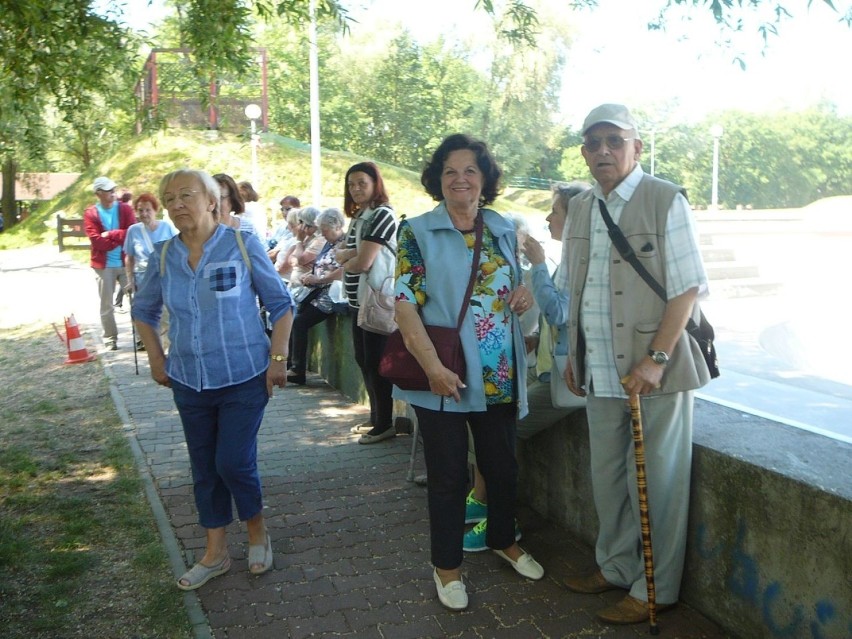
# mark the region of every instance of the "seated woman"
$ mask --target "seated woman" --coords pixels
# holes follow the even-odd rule
[[[289,214],[292,210],[300,208],[300,202],[298,198],[291,195],[286,195],[280,202],[281,219],[277,223],[272,233],[267,241],[267,252],[274,263],[280,250],[278,245],[292,237],[294,233],[294,228],[289,221]]]
[[[290,291],[296,303],[300,303],[309,292],[300,279],[305,275],[311,273],[314,261],[326,242],[324,238],[317,232],[316,219],[320,213],[319,209],[312,207],[305,207],[299,211],[298,216],[299,225],[296,234],[297,240],[288,258],[290,273]]]
[[[294,249],[299,240],[298,234],[299,230],[299,222],[298,215],[301,209],[297,208],[293,208],[288,211],[286,218],[286,223],[288,230],[288,235],[280,240],[275,249],[269,253],[275,252],[275,256],[273,260],[275,268],[284,281],[289,283],[291,271],[292,267],[290,263],[290,258]]]
[[[287,381],[301,386],[306,383],[307,350],[309,329],[327,319],[334,311],[334,302],[329,293],[332,283],[343,278],[343,269],[336,259],[336,250],[345,237],[345,218],[338,208],[328,208],[316,218],[317,229],[325,240],[325,244],[316,257],[311,273],[301,276],[301,283],[309,289],[307,296],[299,303],[291,334],[290,367],[291,371],[287,376]]]

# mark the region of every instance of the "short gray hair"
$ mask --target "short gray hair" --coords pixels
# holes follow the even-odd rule
[[[317,228],[325,226],[336,228],[342,228],[345,223],[345,218],[342,212],[338,208],[332,207],[324,210],[317,216],[316,221]]]
[[[160,200],[165,203],[165,193],[171,182],[180,177],[189,176],[193,177],[200,182],[203,191],[206,197],[213,199],[216,204],[214,211],[214,215],[218,216],[218,203],[220,199],[220,188],[218,183],[211,175],[204,171],[200,170],[186,168],[182,168],[171,172],[165,175],[161,180],[158,191]]]
[[[159,190],[160,196],[160,200],[165,200],[166,190],[170,184],[180,177],[187,175],[193,177],[200,182],[205,195],[212,198],[218,202],[221,192],[219,189],[219,184],[208,172],[197,169],[179,169],[170,173],[166,173],[160,181],[160,186]]]
[[[583,181],[571,181],[573,182],[554,184],[552,187],[554,202],[560,209],[562,213],[567,213],[568,203],[571,198],[591,188],[591,184]]]
[[[310,206],[300,209],[298,216],[299,221],[311,226],[316,226],[316,217],[320,214],[320,210],[315,207]]]
[[[287,224],[298,225],[299,219],[299,214],[301,209],[297,208],[291,208],[287,213],[286,218]]]

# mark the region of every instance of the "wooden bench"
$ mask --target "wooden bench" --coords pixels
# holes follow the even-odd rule
[[[91,244],[87,235],[84,229],[84,223],[83,219],[62,218],[58,212],[56,216],[58,246],[60,253],[67,249],[91,249]],[[68,238],[83,238],[83,240],[74,240],[70,243],[66,242]]]

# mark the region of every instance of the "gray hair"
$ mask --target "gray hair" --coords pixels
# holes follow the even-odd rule
[[[583,181],[574,181],[566,183],[554,184],[552,188],[554,203],[561,211],[563,214],[567,213],[568,203],[571,198],[591,188],[591,184]]]
[[[324,210],[316,217],[316,225],[320,228],[324,226],[335,228],[342,228],[346,222],[343,214],[338,208],[332,207]]]
[[[299,221],[311,226],[317,226],[316,221],[317,216],[320,214],[320,210],[315,207],[310,206],[300,209],[298,216]]]
[[[165,204],[165,193],[170,184],[176,179],[180,177],[189,176],[194,178],[201,184],[202,190],[207,198],[212,199],[216,205],[213,211],[214,216],[218,217],[219,213],[218,203],[220,199],[220,188],[218,183],[211,175],[204,171],[200,170],[186,168],[182,168],[171,172],[165,175],[161,180],[158,191],[160,199]]]
[[[286,223],[293,225],[298,225],[299,219],[299,214],[302,209],[296,208],[292,208],[287,212],[286,219]]]

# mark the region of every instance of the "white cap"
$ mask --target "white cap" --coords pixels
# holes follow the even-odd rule
[[[102,176],[95,179],[93,185],[93,189],[95,192],[100,191],[110,191],[116,189],[116,184],[112,180],[104,176]]]
[[[617,104],[602,104],[591,111],[586,118],[583,124],[582,134],[585,135],[590,129],[598,124],[604,123],[608,123],[625,130],[634,130],[638,132],[638,127],[635,120],[625,105]]]

